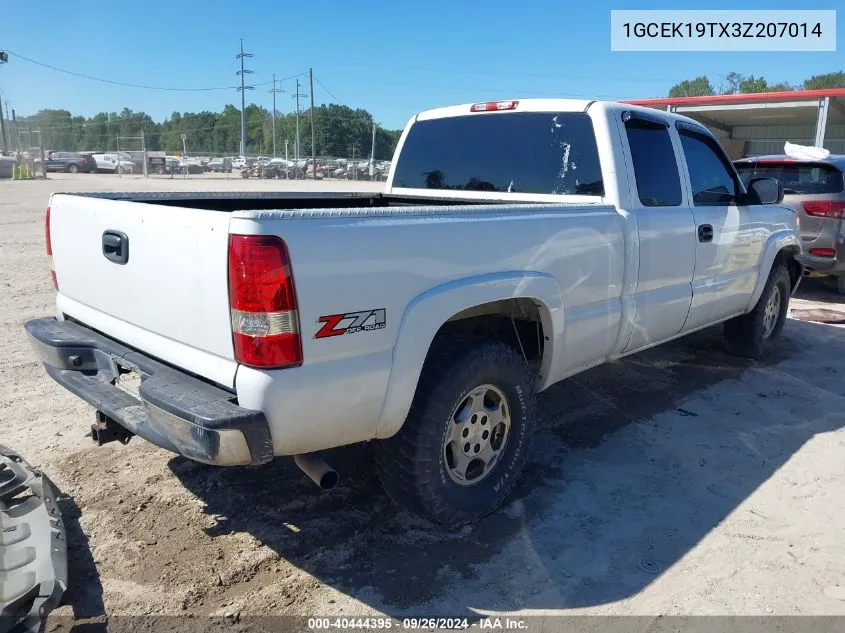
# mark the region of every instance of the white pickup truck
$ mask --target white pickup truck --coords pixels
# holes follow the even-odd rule
[[[478,519],[501,505],[523,468],[535,421],[534,394],[580,371],[721,322],[729,350],[757,359],[784,326],[790,296],[802,276],[796,213],[780,204],[784,192],[775,179],[754,179],[744,187],[718,142],[703,126],[683,116],[615,103],[574,100],[529,100],[468,104],[427,111],[412,118],[401,137],[383,194],[287,194],[279,193],[53,194],[46,218],[47,251],[52,258],[58,317],[29,321],[25,327],[50,376],[98,409],[91,435],[98,441],[127,440],[134,434],[194,460],[217,465],[259,464],[286,454],[325,489],[338,477],[315,452],[372,440],[384,487],[396,502],[451,527]]]

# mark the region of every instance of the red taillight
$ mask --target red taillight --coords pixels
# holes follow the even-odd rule
[[[842,219],[845,215],[845,201],[825,200],[815,200],[811,201],[804,201],[803,204],[804,211],[810,216],[836,219]]]
[[[482,112],[499,111],[512,110],[516,108],[518,104],[518,101],[497,101],[493,102],[476,103],[471,106],[471,112]]]
[[[835,257],[835,250],[827,248],[809,248],[809,254],[817,256],[826,257]]]
[[[242,364],[264,368],[279,368],[299,365],[302,361],[301,339],[299,331],[296,296],[288,251],[283,240],[277,236],[231,235],[229,241],[229,292],[235,359]]]
[[[58,286],[56,274],[54,267],[52,256],[51,230],[50,225],[50,218],[51,212],[50,207],[48,207],[45,216],[45,236],[46,250],[47,254],[50,259],[50,274],[53,285],[56,290],[58,290]]]

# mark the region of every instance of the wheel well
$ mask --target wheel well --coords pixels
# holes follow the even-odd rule
[[[803,274],[804,270],[802,265],[796,258],[799,250],[795,247],[787,247],[780,250],[776,256],[773,265],[781,264],[786,265],[790,278],[791,289],[795,289]]]
[[[494,338],[502,341],[518,350],[526,359],[531,367],[537,370],[541,365],[546,337],[544,331],[540,305],[532,299],[524,298],[516,298],[496,301],[471,307],[452,316],[438,331],[434,338],[445,332]]]

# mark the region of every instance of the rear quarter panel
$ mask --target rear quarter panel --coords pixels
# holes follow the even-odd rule
[[[242,212],[234,215],[229,229],[232,233],[280,235],[288,245],[295,279],[305,362],[298,368],[265,373],[240,367],[236,380],[240,405],[262,409],[270,421],[276,454],[288,454],[330,447],[392,434],[404,421],[430,341],[445,320],[465,307],[459,300],[425,319],[400,344],[413,348],[410,354],[398,349],[399,332],[417,298],[449,284],[464,283],[466,288],[487,284],[496,276],[549,278],[557,287],[558,330],[551,333],[549,346],[555,349],[548,371],[562,373],[565,351],[589,350],[588,355],[603,356],[615,339],[624,264],[622,219],[612,206],[517,205],[513,206],[420,207],[326,211]],[[328,316],[383,309],[384,328],[321,338],[316,337]],[[399,375],[397,395],[384,412],[385,396]],[[571,329],[564,322],[567,311],[574,315]],[[510,292],[518,294],[525,285],[517,283]]]

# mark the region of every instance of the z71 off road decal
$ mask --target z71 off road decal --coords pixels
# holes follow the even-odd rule
[[[382,329],[386,326],[386,309],[374,309],[350,313],[329,315],[319,317],[318,322],[325,324],[315,333],[315,338],[322,338]]]

